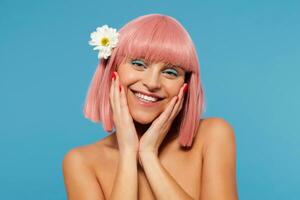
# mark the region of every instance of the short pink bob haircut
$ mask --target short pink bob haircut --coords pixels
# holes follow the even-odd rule
[[[175,19],[169,16],[158,14],[148,14],[137,18],[129,22],[119,30],[119,41],[108,60],[100,59],[96,70],[88,90],[83,111],[85,117],[94,122],[102,122],[105,130],[111,133],[114,127],[114,123],[112,117],[112,111],[109,100],[109,95],[111,80],[111,74],[120,65],[124,58],[143,58],[150,62],[162,62],[169,63],[182,67],[186,72],[185,82],[188,82],[188,90],[185,98],[183,107],[174,120],[172,126],[176,126],[179,134],[179,142],[182,147],[190,147],[196,134],[200,118],[204,109],[204,97],[202,85],[200,79],[200,67],[196,51],[192,40],[185,28]]]

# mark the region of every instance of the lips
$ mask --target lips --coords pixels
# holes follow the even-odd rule
[[[144,95],[152,97],[157,98],[157,101],[159,101],[165,98],[163,97],[162,97],[156,94],[152,93],[142,92],[144,91],[133,90],[131,89],[133,93],[140,93]]]
[[[150,97],[143,95],[139,93],[135,93],[134,95],[142,101],[147,102],[155,102],[160,101],[156,98]]]
[[[134,98],[136,103],[138,104],[136,105],[139,105],[145,108],[154,108],[158,106],[158,104],[159,106],[161,102],[160,100],[154,101],[145,101],[140,98],[134,94],[133,90],[132,92],[133,98]]]

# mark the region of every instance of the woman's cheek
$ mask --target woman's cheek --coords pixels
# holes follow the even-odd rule
[[[179,93],[180,87],[179,87],[174,84],[172,87],[172,85],[168,86],[167,90],[171,99],[173,97],[175,96]]]

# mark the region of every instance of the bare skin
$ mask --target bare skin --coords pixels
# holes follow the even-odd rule
[[[196,200],[203,199],[207,200],[214,199],[238,199],[235,171],[235,154],[234,135],[229,131],[227,122],[220,118],[208,118],[202,120],[199,124],[198,134],[195,136],[195,140],[192,147],[189,151],[183,151],[179,146],[176,139],[168,143],[161,150],[159,157],[160,162],[165,168],[191,197]],[[83,165],[88,166],[85,170],[80,169],[74,170],[77,176],[82,174],[82,182],[88,182],[85,188],[82,184],[79,188],[72,187],[72,182],[76,182],[64,172],[65,179],[67,189],[69,195],[74,194],[74,198],[67,198],[72,200],[79,199],[100,199],[109,199],[112,189],[120,156],[117,145],[115,135],[110,135],[95,143],[75,148],[69,151],[64,161],[73,160],[72,157],[78,160],[82,157]],[[155,199],[155,197],[148,182],[145,174],[138,163],[138,199],[144,200]],[[213,154],[214,149],[225,152],[218,157]],[[219,143],[223,144],[222,149],[215,148]],[[78,198],[81,192],[84,198]],[[224,129],[223,133],[218,131],[218,129]],[[227,157],[222,160],[224,153]],[[86,171],[88,170],[89,178]],[[223,166],[231,166],[225,168]],[[227,151],[224,151],[226,147]]]
[[[172,79],[164,74],[160,74],[160,64],[153,65],[141,74],[134,71],[125,71],[129,65],[125,63],[119,69],[120,75],[111,87],[111,95],[113,111],[119,115],[114,115],[117,132],[93,144],[75,148],[68,152],[63,161],[63,169],[68,198],[73,200],[78,199],[203,199],[207,200],[214,199],[238,199],[235,172],[235,142],[233,130],[225,120],[218,118],[201,119],[192,148],[187,150],[180,148],[177,138],[177,134],[174,130],[166,128],[168,123],[173,123],[167,120],[176,116],[181,108],[183,99],[183,81],[182,76],[177,79]],[[155,109],[141,108],[137,109],[129,90],[133,88],[139,90],[142,86],[164,97],[160,106]],[[122,92],[117,92],[118,83],[122,83]],[[173,100],[178,94],[178,102]],[[128,109],[123,109],[126,104]],[[155,119],[156,123],[151,123]]]

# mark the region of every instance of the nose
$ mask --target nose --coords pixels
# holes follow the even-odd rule
[[[148,70],[148,73],[145,73],[145,76],[144,76],[142,81],[144,86],[148,88],[149,91],[155,91],[159,89],[160,89],[161,85],[160,79],[160,75],[158,70]]]

